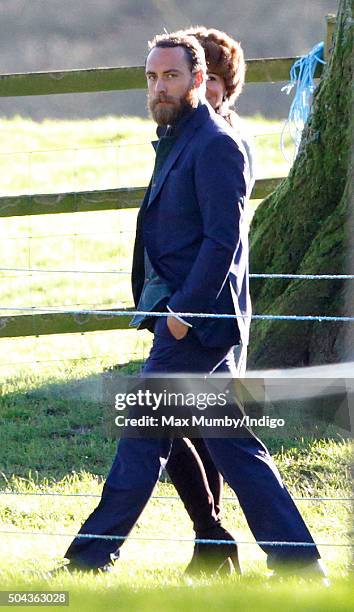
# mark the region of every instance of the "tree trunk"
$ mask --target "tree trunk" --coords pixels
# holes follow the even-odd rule
[[[340,0],[337,18],[337,24],[332,53],[314,97],[312,111],[303,132],[299,151],[289,175],[273,193],[263,201],[256,211],[251,227],[251,243],[250,268],[252,273],[332,274],[354,273],[349,261],[349,211],[351,204],[352,88],[352,0]],[[248,367],[286,367],[328,363],[348,360],[352,349],[348,339],[353,326],[352,322],[330,322],[255,320],[252,324]],[[306,315],[354,315],[353,301],[346,297],[347,287],[354,281],[320,280],[253,279],[251,285],[253,308],[255,314]]]

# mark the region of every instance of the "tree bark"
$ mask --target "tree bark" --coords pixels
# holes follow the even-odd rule
[[[352,182],[352,59],[353,37],[352,30],[353,0],[340,0],[333,46],[329,61],[314,96],[312,110],[303,132],[299,151],[289,175],[274,192],[259,205],[251,225],[250,269],[252,273],[332,274],[354,273],[350,260],[349,216],[352,200],[351,186]],[[248,367],[286,367],[328,363],[348,360],[352,349],[349,339],[353,324],[349,322],[329,322],[256,320],[252,324]],[[346,292],[353,281],[319,280],[253,279],[251,285],[253,308],[255,314],[306,315],[354,315],[354,304]]]

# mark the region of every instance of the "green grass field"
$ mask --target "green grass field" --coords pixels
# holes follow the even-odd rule
[[[36,412],[21,410],[5,413],[1,425],[7,444],[1,444],[1,464],[7,467],[1,481],[1,489],[22,494],[16,496],[6,495],[0,496],[0,529],[9,533],[2,535],[0,547],[1,564],[0,577],[3,590],[69,590],[73,609],[102,610],[106,607],[127,610],[178,610],[182,607],[192,611],[208,602],[211,609],[272,610],[285,602],[289,610],[351,610],[349,572],[350,548],[328,546],[324,544],[348,543],[350,539],[351,504],[347,502],[311,501],[304,498],[321,496],[335,498],[350,496],[349,473],[350,450],[348,444],[328,440],[314,441],[297,440],[275,455],[282,474],[317,541],[323,544],[320,549],[332,578],[330,589],[295,578],[284,583],[273,583],[268,580],[264,553],[255,545],[240,544],[240,552],[244,576],[213,580],[205,578],[188,583],[182,573],[191,555],[193,534],[189,520],[171,484],[164,482],[159,484],[127,543],[123,546],[121,557],[113,573],[107,576],[91,577],[86,575],[64,576],[49,580],[45,576],[46,571],[59,564],[63,554],[80,524],[97,503],[102,484],[102,475],[107,472],[114,449],[112,441],[105,439],[99,427],[99,406],[90,414],[80,406],[67,406],[67,421],[63,420],[64,404],[48,408],[44,401],[42,407],[37,403]],[[224,523],[240,542],[253,542],[253,538],[232,492],[225,486]],[[59,493],[62,497],[37,495],[44,492]],[[31,535],[27,532],[42,533],[55,535]],[[279,445],[275,440],[272,445],[274,452]],[[28,465],[33,465],[32,474],[28,473]],[[26,422],[30,434],[25,436]],[[167,541],[181,539],[185,542]],[[27,535],[18,535],[23,530]]]
[[[348,498],[351,494],[349,470],[350,445],[339,438],[270,440],[269,445],[284,478],[312,530],[333,579],[330,590],[298,580],[275,584],[266,579],[265,555],[255,544],[241,544],[241,558],[245,577],[222,580],[203,579],[187,584],[182,572],[191,557],[193,532],[188,517],[169,482],[160,482],[153,496],[166,496],[173,499],[152,499],[123,549],[121,559],[111,576],[70,576],[47,581],[44,573],[59,562],[72,536],[95,504],[114,452],[115,444],[104,431],[99,389],[103,370],[117,364],[130,364],[124,371],[134,371],[149,350],[151,334],[131,330],[0,340],[0,490],[22,495],[0,495],[0,532],[0,550],[0,582],[2,589],[53,590],[61,588],[70,590],[71,610],[194,610],[207,607],[211,610],[274,610],[281,606],[291,610],[353,610],[348,579],[351,548],[324,545],[339,543],[348,544],[351,537],[351,504],[346,501],[307,501],[308,497]],[[38,306],[113,307],[131,305],[129,276],[136,211],[114,211],[110,212],[0,219],[0,307]],[[150,139],[155,138],[152,122],[133,118],[109,118],[88,122],[45,121],[38,123],[18,118],[0,121],[2,136],[0,152],[2,194],[43,193],[140,185],[147,184],[153,161]],[[279,150],[280,122],[267,122],[260,117],[247,120],[255,136],[259,177],[286,175],[288,167]],[[225,523],[239,541],[254,542],[234,495],[226,487],[224,510]],[[15,272],[3,268],[41,268],[77,271],[64,273]],[[82,270],[116,270],[122,274],[81,274]],[[47,492],[66,496],[38,495]],[[169,538],[188,541],[171,542]]]

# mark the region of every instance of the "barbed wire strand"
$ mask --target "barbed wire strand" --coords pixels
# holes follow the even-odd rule
[[[27,492],[5,491],[0,491],[0,495],[27,496],[42,496],[65,497],[74,497],[97,498],[102,496],[98,494],[76,493],[39,492]],[[293,497],[292,499],[296,501],[304,501],[327,502],[331,501],[336,502],[353,502],[354,498],[350,497],[335,498],[331,497]],[[149,499],[160,500],[180,500],[179,496],[153,496]],[[237,497],[223,497],[223,501],[228,502],[234,502],[238,503]]]
[[[114,317],[121,316],[133,316],[138,315],[143,316],[166,317],[171,316],[171,312],[144,311],[128,310],[130,311],[110,310],[83,310],[59,309],[55,307],[1,307],[0,312],[26,312],[46,314],[53,314],[88,315],[94,315]],[[283,320],[306,321],[316,321],[320,322],[327,321],[341,321],[350,322],[354,321],[354,316],[338,316],[316,315],[260,315],[256,314],[252,315],[221,314],[205,313],[179,312],[173,312],[174,316],[193,318],[202,318],[235,319],[239,318],[244,319]]]
[[[85,539],[93,539],[124,541],[128,539],[138,541],[178,542],[185,543],[190,542],[204,544],[230,544],[229,540],[196,539],[192,538],[172,538],[150,537],[119,536],[113,535],[89,534],[65,533],[60,532],[34,531],[14,531],[0,530],[0,534],[9,535],[24,535],[43,536],[66,537]],[[259,541],[237,540],[237,544],[249,545],[278,546],[315,547],[319,546],[334,547],[354,547],[354,543],[335,543],[331,542],[315,543],[304,542],[282,541]]]
[[[16,268],[0,267],[0,272],[46,273],[71,274],[97,274],[120,275],[130,275],[132,271],[124,270],[94,270],[72,269],[55,269],[33,268]],[[253,278],[287,279],[320,280],[354,280],[354,275],[348,274],[304,274],[260,273],[254,274],[250,273],[248,277]]]

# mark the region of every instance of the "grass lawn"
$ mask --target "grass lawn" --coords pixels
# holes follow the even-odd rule
[[[52,581],[48,587],[48,582],[34,581],[29,588],[28,582],[17,583],[17,590],[33,590],[68,591],[70,599],[69,609],[80,611],[85,610],[94,612],[112,610],[132,612],[158,611],[179,612],[183,610],[193,612],[197,610],[255,612],[270,612],[285,609],[289,612],[318,612],[348,612],[352,610],[352,584],[347,580],[342,580],[328,589],[295,581],[275,585],[271,585],[257,577],[243,579],[231,578],[227,580],[199,580],[187,585],[182,577],[176,578],[166,571],[160,573],[153,570],[137,573],[132,566],[126,575],[127,585],[122,584],[118,577],[98,577],[94,578],[74,576],[70,578]],[[45,606],[40,609],[54,609]]]
[[[350,520],[350,502],[308,501],[305,497],[341,497],[350,495],[348,465],[350,456],[348,445],[327,440],[315,442],[296,441],[293,446],[277,454],[276,459],[285,480],[297,499],[297,503],[314,535],[332,578],[332,586],[328,588],[294,579],[275,584],[268,580],[264,553],[254,544],[240,544],[240,554],[244,574],[242,578],[185,580],[183,571],[192,553],[193,535],[190,522],[170,483],[161,482],[122,550],[121,558],[111,575],[96,577],[82,575],[64,576],[49,580],[44,576],[47,570],[57,565],[77,528],[97,503],[102,484],[101,474],[107,471],[114,447],[98,435],[87,433],[83,425],[75,443],[73,437],[58,438],[50,435],[37,422],[37,432],[25,464],[35,463],[36,447],[38,470],[29,474],[25,467],[12,464],[8,451],[0,458],[8,467],[8,478],[2,478],[1,490],[35,495],[1,495],[0,500],[0,529],[8,533],[2,534],[0,548],[0,577],[3,590],[69,590],[72,609],[102,610],[106,608],[128,610],[192,610],[207,605],[213,610],[272,610],[286,602],[288,610],[352,610],[348,577],[351,549],[324,545],[349,542]],[[224,523],[240,542],[253,542],[252,536],[231,490],[225,488]],[[19,451],[27,446],[11,437],[10,418],[4,420],[10,444]],[[49,445],[51,449],[46,466],[43,452]],[[38,495],[43,492],[60,493],[62,497]],[[87,465],[87,471],[78,471],[82,462]]]

